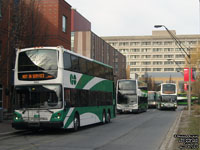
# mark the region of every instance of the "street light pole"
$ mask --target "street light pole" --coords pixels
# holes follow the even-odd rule
[[[188,113],[190,116],[191,112],[191,58],[190,56],[185,50],[182,46],[181,42],[174,36],[176,35],[172,35],[174,34],[169,30],[168,29],[166,26],[162,25],[156,25],[153,27],[158,28],[164,27],[171,37],[181,49],[186,55],[187,56],[186,61],[188,62],[189,68],[189,84],[188,99]],[[188,48],[186,49],[190,51],[190,48]]]

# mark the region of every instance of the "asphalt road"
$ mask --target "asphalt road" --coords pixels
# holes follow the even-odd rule
[[[120,114],[108,124],[103,125],[99,124],[86,127],[82,128],[78,132],[74,132],[67,130],[42,131],[38,132],[30,132],[14,136],[0,141],[0,150],[158,150],[166,136],[170,128],[181,111],[180,107],[177,111],[161,111],[154,109],[149,109],[147,112],[138,114]]]

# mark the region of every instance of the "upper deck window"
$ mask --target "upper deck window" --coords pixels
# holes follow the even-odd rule
[[[122,81],[124,80],[120,81],[119,82],[119,90],[136,90],[136,81],[132,80],[128,80],[130,81],[126,80]]]
[[[176,92],[176,86],[172,84],[164,84],[163,87],[162,92],[165,94],[175,94]]]
[[[56,50],[42,49],[38,49],[36,50],[32,50],[19,53],[18,64],[18,71],[30,71],[47,70],[57,70],[57,52]]]

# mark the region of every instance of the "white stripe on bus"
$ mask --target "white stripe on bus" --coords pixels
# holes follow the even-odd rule
[[[105,80],[106,79],[96,78],[97,77],[94,78],[87,83],[84,87],[83,89],[87,89],[86,90],[90,89],[95,85],[100,82]]]
[[[64,127],[69,118],[74,109],[75,108],[70,108],[70,109],[67,114],[65,118],[63,126],[64,124]]]

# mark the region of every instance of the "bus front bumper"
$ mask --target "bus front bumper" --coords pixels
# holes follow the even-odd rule
[[[63,126],[63,122],[13,122],[12,125],[12,127],[19,130],[28,129],[33,129],[37,128],[41,129],[50,128],[62,128]]]
[[[177,104],[175,103],[161,103],[161,108],[167,108],[165,109],[171,108],[176,109],[177,108]]]
[[[138,110],[138,105],[132,105],[128,106],[118,105],[117,108],[117,112],[121,113],[128,112],[137,112]]]

